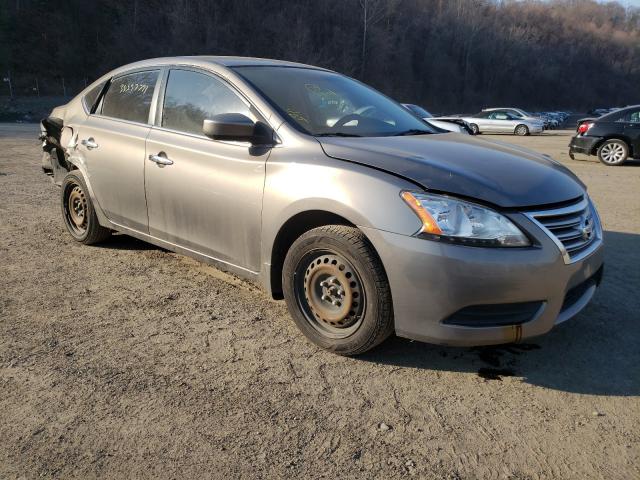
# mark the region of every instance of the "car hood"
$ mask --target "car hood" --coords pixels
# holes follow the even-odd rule
[[[550,158],[522,148],[496,141],[491,141],[454,133],[393,137],[349,138],[327,137],[318,139],[325,153],[330,157],[366,165],[407,178],[426,189],[473,198],[505,208],[538,206],[572,200],[583,195],[586,189],[578,178],[562,165]]]

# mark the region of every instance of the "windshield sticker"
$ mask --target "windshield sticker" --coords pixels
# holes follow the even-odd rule
[[[300,112],[294,110],[290,108],[287,108],[287,114],[293,119],[299,122],[309,123],[309,120]]]

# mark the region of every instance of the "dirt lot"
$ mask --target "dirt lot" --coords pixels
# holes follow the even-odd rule
[[[640,479],[640,163],[622,167],[606,167],[595,161],[571,161],[565,153],[570,132],[555,132],[530,138],[491,137],[520,144],[551,155],[568,165],[587,185],[600,210],[606,230],[607,262],[604,282],[593,303],[582,314],[531,344],[481,349],[453,349],[393,339],[366,356],[354,359],[335,356],[312,347],[296,330],[282,302],[271,301],[258,289],[205,265],[119,235],[99,247],[79,246],[65,233],[59,209],[58,191],[40,171],[36,126],[0,126],[0,478],[391,478],[402,477],[458,479],[493,478]]]

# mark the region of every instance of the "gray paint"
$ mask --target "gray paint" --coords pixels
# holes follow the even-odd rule
[[[391,287],[397,333],[411,338],[448,344],[500,343],[543,333],[553,326],[566,290],[595,272],[603,262],[601,247],[583,260],[565,266],[557,245],[522,213],[508,213],[539,245],[524,249],[496,249],[455,246],[413,237],[421,223],[400,198],[401,190],[427,188],[503,207],[530,207],[572,199],[586,194],[584,186],[570,172],[548,158],[523,149],[455,134],[386,138],[346,139],[323,138],[321,142],[294,129],[226,65],[290,63],[228,57],[180,57],[144,61],[117,69],[91,84],[83,93],[111,76],[139,68],[179,66],[203,71],[223,79],[275,130],[278,141],[272,148],[257,149],[246,143],[215,141],[199,135],[187,135],[159,128],[159,115],[150,112],[151,125],[139,125],[87,114],[79,96],[51,114],[65,120],[67,155],[85,179],[101,225],[202,260],[262,284],[267,291],[271,291],[272,248],[282,226],[295,215],[316,209],[335,213],[361,229],[371,241],[382,259]],[[547,304],[537,319],[517,329],[508,327],[480,329],[441,326],[440,320],[460,308],[476,303],[516,302],[542,299]],[[162,152],[175,163],[162,167],[146,159]],[[100,148],[89,150],[80,142],[93,137]]]

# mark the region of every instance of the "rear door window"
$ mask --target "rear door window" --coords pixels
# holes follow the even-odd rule
[[[632,110],[634,111],[629,111],[621,115],[619,119],[616,121],[627,123],[640,123],[640,110]]]
[[[170,71],[166,88],[163,109],[161,127],[188,133],[203,135],[203,123],[205,119],[210,119],[219,114],[228,113],[240,113],[255,120],[255,116],[250,112],[250,107],[227,85],[221,80],[209,75],[188,70],[175,69]]]
[[[109,88],[104,97],[102,109],[102,115],[114,118],[140,123],[148,123],[149,113],[157,80],[159,75],[159,71],[148,71],[138,72],[117,77],[113,79]]]

